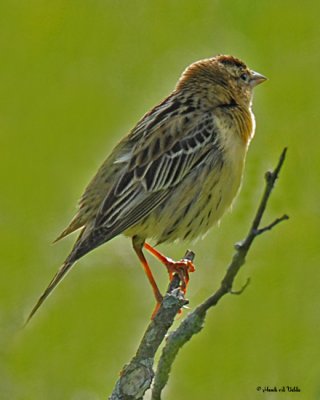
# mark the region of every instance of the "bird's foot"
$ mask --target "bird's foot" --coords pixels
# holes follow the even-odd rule
[[[162,254],[157,250],[147,243],[144,243],[144,247],[162,263],[167,269],[169,276],[171,282],[174,274],[178,274],[181,282],[180,288],[185,294],[189,280],[189,273],[194,272],[195,268],[193,262],[187,259],[182,259],[178,261],[175,261],[167,257]]]
[[[181,283],[180,284],[180,290],[186,295],[187,286],[189,281],[189,273],[195,271],[195,266],[190,260],[186,259],[182,259],[178,261],[174,261],[167,257],[161,256],[163,257],[162,261],[167,269],[169,275],[170,283],[176,273],[177,274]],[[157,302],[152,314],[151,319],[153,320],[157,314],[161,305],[163,298],[156,298]],[[183,310],[181,308],[178,312],[179,315],[181,315]],[[189,308],[184,306],[183,308]]]
[[[178,261],[174,261],[169,258],[167,258],[165,263],[164,265],[166,266],[169,276],[170,281],[171,281],[175,273],[176,274],[178,275],[181,282],[181,283],[180,287],[183,292],[186,293],[187,286],[189,282],[189,273],[193,272],[195,271],[195,267],[192,261],[186,259],[182,259]]]

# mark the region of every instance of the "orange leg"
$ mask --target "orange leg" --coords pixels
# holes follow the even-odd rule
[[[132,243],[133,243],[133,247],[143,267],[149,281],[152,287],[155,298],[157,303],[151,318],[153,319],[157,312],[163,299],[163,296],[162,296],[153,276],[152,272],[146,259],[142,251],[143,243],[139,242],[134,236]]]
[[[189,273],[195,271],[194,264],[189,260],[182,259],[178,261],[174,261],[167,257],[162,254],[150,245],[148,243],[144,243],[144,247],[153,255],[163,264],[165,265],[168,271],[170,280],[171,280],[174,274],[177,273],[181,281],[181,288],[185,293],[189,280]]]

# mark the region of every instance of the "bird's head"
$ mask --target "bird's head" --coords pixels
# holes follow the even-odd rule
[[[224,55],[220,55],[215,57],[198,61],[190,65],[183,73],[177,85],[177,89],[193,91],[196,94],[200,94],[205,99],[207,99],[211,106],[217,106],[220,104],[228,104],[234,102],[241,105],[249,106],[251,102],[252,96],[253,88],[266,80],[266,77],[256,72],[251,70],[240,60],[232,56]]]

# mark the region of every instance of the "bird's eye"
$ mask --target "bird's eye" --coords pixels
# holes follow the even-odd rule
[[[247,83],[249,80],[249,74],[247,73],[243,73],[240,77],[240,79]]]

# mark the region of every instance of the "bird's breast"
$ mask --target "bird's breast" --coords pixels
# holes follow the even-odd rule
[[[214,145],[206,160],[192,170],[171,192],[164,202],[160,205],[132,229],[125,233],[129,235],[136,234],[144,238],[154,238],[156,242],[171,242],[178,239],[185,240],[193,240],[204,235],[212,226],[220,220],[223,215],[231,206],[240,188],[245,160],[249,139],[244,140],[244,135],[252,138],[253,130],[253,122],[249,113],[250,122],[245,122],[236,114],[229,115],[215,115],[213,119],[215,135]]]

